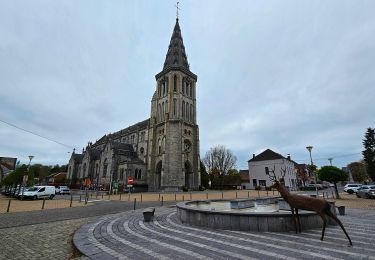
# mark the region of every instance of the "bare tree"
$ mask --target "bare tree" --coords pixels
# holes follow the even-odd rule
[[[236,156],[228,149],[226,149],[226,147],[222,145],[217,145],[209,150],[208,152],[207,150],[205,157],[203,158],[203,162],[207,169],[210,174],[215,170],[219,171],[220,175],[225,175],[230,169],[234,168],[237,160]]]

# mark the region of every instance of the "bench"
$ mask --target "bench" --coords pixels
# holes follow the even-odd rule
[[[155,210],[155,208],[147,208],[144,210],[143,211],[144,222],[150,222],[153,218]]]

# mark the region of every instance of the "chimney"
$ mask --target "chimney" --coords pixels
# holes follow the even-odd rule
[[[253,154],[253,158],[255,158],[255,154]]]
[[[289,160],[291,160],[291,157],[289,153],[287,156],[288,161]]]

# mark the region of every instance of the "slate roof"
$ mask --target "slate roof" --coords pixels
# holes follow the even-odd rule
[[[279,159],[286,159],[286,158],[279,154],[269,149],[266,150],[253,158],[252,158],[247,162],[258,161],[274,160]]]
[[[196,79],[198,79],[196,75],[190,71],[186,53],[184,45],[178,18],[177,17],[176,22],[170,42],[166,56],[162,72],[156,75],[156,78],[159,78],[163,74],[167,73],[168,71],[177,69],[182,71]]]
[[[82,162],[83,156],[83,154],[79,154],[73,153],[75,154],[72,154],[73,159],[79,162]]]

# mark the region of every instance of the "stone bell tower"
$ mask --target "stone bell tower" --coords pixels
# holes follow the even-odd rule
[[[162,71],[155,76],[156,80],[156,89],[151,102],[151,110],[149,140],[148,176],[149,184],[149,190],[155,191],[159,190],[172,191],[182,190],[184,186],[189,189],[198,189],[200,184],[199,159],[199,131],[196,119],[196,88],[197,76],[190,71],[189,64],[187,58],[179,24],[179,19],[177,18]]]

